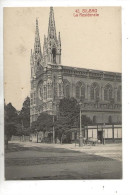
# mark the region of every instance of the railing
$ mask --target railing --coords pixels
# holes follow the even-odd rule
[[[119,104],[114,103],[116,104],[104,103],[95,103],[97,102],[93,103],[95,102],[91,102],[89,103],[84,103],[83,110],[85,109],[90,110],[94,109],[95,111],[95,109],[98,110],[105,110],[103,111],[107,110],[105,111],[110,110],[121,111],[122,106],[123,105]]]

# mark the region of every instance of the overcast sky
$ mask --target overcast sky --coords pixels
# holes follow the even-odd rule
[[[59,31],[61,32],[62,55],[61,59],[63,65],[87,68],[108,71],[121,72],[121,11],[119,7],[101,7],[96,7],[99,16],[95,17],[74,17],[75,10],[78,9],[73,7],[69,8],[62,8],[54,8],[55,22],[56,24],[57,36]],[[4,8],[4,75],[5,99],[6,103],[11,102],[16,109],[21,109],[24,99],[29,96],[30,88],[30,52],[34,45],[35,29],[35,22],[37,17],[39,21],[39,28],[41,41],[41,45],[43,48],[43,42],[44,34],[47,35],[49,15],[49,8],[48,7],[44,8]],[[79,8],[81,12],[83,8]],[[85,7],[84,9],[89,9]]]

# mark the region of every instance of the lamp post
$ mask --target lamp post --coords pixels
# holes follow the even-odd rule
[[[103,125],[103,143],[105,146],[105,122]]]
[[[82,116],[81,109],[82,102],[79,102],[80,108],[80,126],[79,139],[79,147],[82,147],[83,146],[83,142],[82,129],[82,124],[81,119],[82,121],[81,116]]]
[[[53,124],[53,130],[52,128],[53,137],[52,142],[55,143],[55,129],[54,125],[55,119],[56,109],[55,108],[55,104],[56,103],[52,102],[52,110]]]
[[[54,122],[54,114],[53,116],[53,143],[55,143],[55,135]]]

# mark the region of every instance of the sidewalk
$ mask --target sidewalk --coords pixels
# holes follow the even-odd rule
[[[122,145],[121,143],[119,144],[104,144],[106,145],[101,144],[95,145],[97,146],[88,145],[81,147],[78,146],[80,145],[70,144],[65,144],[58,146],[60,145],[54,145],[53,147],[59,148],[57,147],[64,148],[70,150],[79,151],[84,153],[97,155],[105,157],[107,157],[121,161],[122,161]]]

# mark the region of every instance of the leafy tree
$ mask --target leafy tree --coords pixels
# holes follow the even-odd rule
[[[91,121],[90,117],[85,116],[87,115],[82,115],[82,127],[92,124],[92,119]]]
[[[15,135],[20,136],[25,135],[29,136],[31,132],[30,129],[30,127],[26,128],[23,127],[21,123],[18,123],[16,126],[17,130],[15,134]]]
[[[55,129],[56,133],[62,144],[62,141],[64,137],[68,137],[68,139],[70,139],[71,129],[74,127],[79,128],[80,122],[80,117],[79,119],[80,113],[80,106],[76,99],[72,98],[64,98],[60,100],[59,107],[59,114],[58,119],[55,124]],[[90,118],[85,115],[82,115],[81,119],[82,121],[82,127],[89,125],[87,124],[92,124],[92,122]]]
[[[44,112],[40,114],[36,121],[32,122],[31,127],[31,132],[35,133],[37,136],[37,143],[38,141],[38,137],[39,131],[43,131],[44,134],[47,130],[49,133],[51,129],[52,131],[53,121],[53,117],[45,112]]]
[[[12,135],[15,135],[16,131],[17,126],[16,128],[16,126],[18,118],[17,110],[13,107],[11,103],[7,104],[8,105],[4,104],[4,121],[5,137],[5,144],[8,145],[8,142]]]
[[[31,124],[31,132],[34,133],[38,127],[38,125],[37,121],[33,121]]]
[[[37,129],[37,131],[41,131],[45,132],[46,131],[50,131],[51,127],[52,129],[53,124],[53,120],[52,116],[46,113],[46,112],[42,112],[44,113],[41,113],[37,119],[37,121],[32,122],[31,128],[34,133]]]
[[[60,100],[59,107],[59,116],[66,118],[67,122],[67,124],[71,126],[72,128],[72,126],[76,126],[78,125],[79,117],[80,107],[76,99],[74,98],[64,98]]]
[[[68,122],[67,119],[67,117],[59,117],[58,119],[54,124],[56,134],[56,138],[57,136],[62,144],[62,141],[64,137],[68,132],[71,127]]]
[[[10,103],[6,105],[5,103],[4,107],[5,113],[5,117],[7,121],[15,121],[16,122],[18,118],[17,110],[13,107],[11,103]]]
[[[28,96],[23,103],[23,106],[19,114],[19,123],[21,123],[22,124],[24,128],[29,128],[30,126],[30,99]]]
[[[70,129],[75,126],[78,127],[79,125],[79,116],[80,108],[78,103],[76,99],[72,98],[64,98],[60,100],[59,107],[59,115],[57,120],[55,124],[55,128],[56,134],[60,140],[62,144],[62,142],[63,138],[70,134]]]
[[[38,130],[40,131],[41,130],[45,131],[49,131],[53,124],[53,120],[52,116],[48,114],[45,112],[44,112],[40,114],[37,120],[38,126]]]

